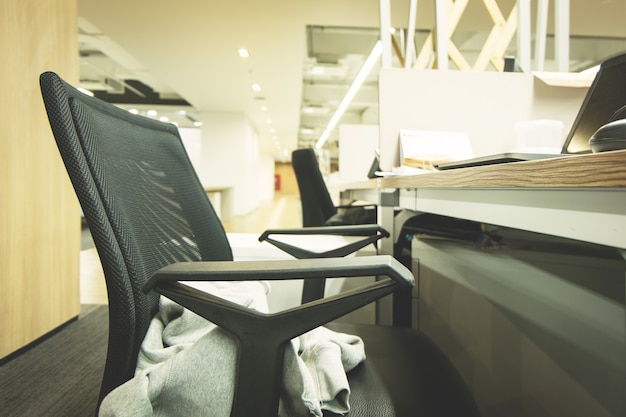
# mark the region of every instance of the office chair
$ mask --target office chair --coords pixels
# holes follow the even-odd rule
[[[42,94],[53,134],[91,231],[104,270],[109,300],[109,343],[99,400],[133,376],[140,347],[152,318],[158,311],[159,294],[169,298],[236,335],[239,342],[239,359],[231,417],[273,417],[277,414],[283,351],[290,339],[401,288],[411,289],[413,279],[409,271],[391,257],[383,256],[303,260],[234,262],[226,234],[193,169],[175,126],[135,115],[83,94],[49,71],[40,76]],[[330,324],[333,330],[360,335],[366,346],[367,360],[350,373],[352,417],[448,415],[477,416],[476,406],[456,370],[437,348],[419,332],[382,326]],[[319,279],[329,277],[351,277],[381,275],[381,280],[360,289],[275,314],[262,314],[194,289],[178,281],[232,281],[287,279]],[[251,354],[261,350],[264,360],[251,360]]]
[[[300,194],[303,222],[303,227],[311,227],[329,225],[348,225],[377,223],[375,205],[359,206],[346,205],[342,206],[335,206],[331,198],[318,164],[314,149],[310,148],[305,148],[292,151],[292,164],[296,177]]]

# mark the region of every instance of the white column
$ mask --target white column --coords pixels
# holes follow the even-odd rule
[[[390,0],[380,0],[380,36],[382,44],[382,57],[381,64],[382,68],[391,68],[392,64],[392,52],[390,28]]]
[[[416,23],[416,18],[417,0],[410,0],[409,16],[408,29],[408,33],[406,45],[405,60],[405,68],[407,69],[412,68],[414,59],[416,58],[416,54],[414,42],[415,29]]]
[[[529,71],[531,67],[531,55],[530,57],[531,42],[530,29],[531,25],[530,20],[531,20],[530,13],[530,0],[517,0],[518,14],[517,48],[518,52],[517,60],[519,64],[524,71]]]
[[[437,66],[439,70],[448,70],[448,58],[447,45],[448,41],[447,20],[447,0],[436,0],[436,11],[435,9],[436,17],[436,46]]]
[[[569,72],[569,24],[570,4],[569,0],[555,0],[555,55],[557,71],[562,72]]]
[[[544,71],[545,59],[545,55],[547,31],[548,12],[549,0],[537,0],[536,34],[535,37],[535,70],[540,71]]]

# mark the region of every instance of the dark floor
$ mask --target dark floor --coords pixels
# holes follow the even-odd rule
[[[95,416],[99,391],[106,354],[108,326],[108,311],[106,306],[84,306],[80,316],[43,340],[14,356],[0,366],[0,415],[4,417],[49,417],[53,416],[74,417]]]

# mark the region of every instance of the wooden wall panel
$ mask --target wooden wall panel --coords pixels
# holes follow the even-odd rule
[[[53,140],[40,93],[38,76],[44,70],[53,70],[72,83],[78,82],[77,0],[0,0],[0,50],[2,54],[0,100],[0,231],[2,238],[0,253],[0,359],[50,331],[78,314],[80,309],[79,291],[80,214],[77,201]]]

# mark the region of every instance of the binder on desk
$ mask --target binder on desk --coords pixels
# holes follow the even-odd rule
[[[443,162],[469,158],[473,155],[468,135],[465,132],[453,131],[409,130],[400,130],[400,151],[401,165],[403,166],[425,170],[432,170],[434,166]]]

